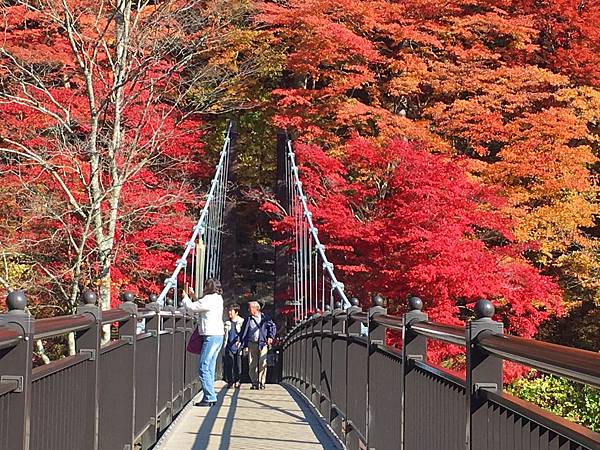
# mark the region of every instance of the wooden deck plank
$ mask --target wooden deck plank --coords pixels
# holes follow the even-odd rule
[[[222,382],[216,385],[219,392],[217,405],[209,408],[192,406],[184,411],[181,416],[172,426],[159,448],[161,450],[219,450],[232,449],[247,450],[336,449],[340,448],[323,429],[314,413],[301,401],[297,401],[298,395],[279,385],[268,385],[265,390],[258,391],[250,390],[248,385],[243,385],[241,389],[227,389]]]

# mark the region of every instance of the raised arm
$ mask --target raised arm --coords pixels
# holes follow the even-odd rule
[[[208,311],[212,309],[208,302],[204,301],[201,299],[195,302],[192,302],[188,295],[184,295],[182,301],[185,308],[189,311],[196,313],[204,312]]]

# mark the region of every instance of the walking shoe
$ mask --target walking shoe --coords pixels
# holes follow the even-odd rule
[[[217,403],[214,401],[208,401],[202,400],[202,401],[195,403],[194,407],[195,406],[204,407],[208,407],[213,406]]]
[[[259,386],[255,384],[254,384],[249,388],[252,390],[258,390],[259,388]]]
[[[259,389],[265,389],[265,384],[261,383],[260,382]]]

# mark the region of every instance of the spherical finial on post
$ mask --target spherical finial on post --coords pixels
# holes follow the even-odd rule
[[[7,307],[9,311],[24,311],[27,305],[26,294],[21,290],[16,290],[11,292],[7,295],[6,302]]]
[[[474,313],[475,311],[475,318],[478,319],[485,319],[483,318],[491,319],[495,313],[495,308],[492,302],[485,299],[481,299],[476,302]]]
[[[134,302],[135,298],[134,294],[132,292],[128,291],[124,291],[121,295],[121,301],[124,302]]]
[[[91,290],[86,290],[82,292],[81,296],[81,300],[84,305],[95,305],[97,301],[97,296],[95,292]]]
[[[384,305],[384,300],[382,296],[378,294],[372,297],[372,306],[375,307],[383,307]]]
[[[353,307],[358,307],[360,304],[360,302],[358,298],[354,297],[350,299],[350,302]]]
[[[413,296],[414,297],[410,297],[408,301],[409,305],[409,309],[412,311],[421,311],[423,307],[423,303],[421,299],[419,297]]]
[[[331,311],[331,306],[329,305],[325,305],[325,311]]]
[[[339,301],[336,301],[334,305],[334,308],[337,309],[341,309],[342,305],[343,304]]]
[[[169,297],[166,300],[166,305],[169,306],[173,306],[173,299]]]
[[[148,297],[148,302],[151,303],[156,303],[158,299],[158,296],[155,294],[150,294]]]

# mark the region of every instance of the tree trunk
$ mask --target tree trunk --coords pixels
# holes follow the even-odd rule
[[[99,280],[98,293],[98,297],[99,305],[102,310],[106,310],[110,309],[111,297],[111,283],[110,264],[105,268],[103,268],[101,277]],[[107,343],[110,339],[110,325],[104,325],[102,328],[102,344]]]

